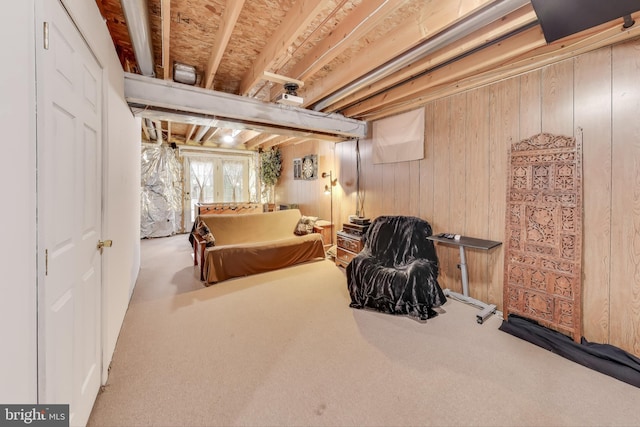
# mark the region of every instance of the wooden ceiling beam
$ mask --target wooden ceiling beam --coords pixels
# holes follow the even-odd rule
[[[147,141],[150,141],[150,137],[149,132],[147,127],[146,122],[143,118],[141,121],[142,129],[144,135]]]
[[[246,142],[245,145],[247,149],[254,149],[261,145],[262,144],[272,139],[279,137],[281,135],[262,133],[264,134],[260,134]]]
[[[351,47],[353,42],[358,40],[378,25],[390,14],[403,4],[403,0],[365,0],[343,20],[327,37],[323,39],[300,61],[287,73],[303,81],[315,73],[339,55]]]
[[[170,42],[171,4],[171,0],[161,0],[161,9],[162,21],[161,25],[162,37],[162,57],[163,79],[167,80],[171,78],[170,53]]]
[[[285,18],[267,44],[262,50],[242,79],[239,90],[240,95],[247,95],[263,76],[263,72],[268,70],[276,59],[305,31],[311,22],[319,13],[324,8],[329,4],[330,0],[315,0],[313,1],[303,1],[297,2],[287,14]]]
[[[433,87],[425,87],[420,91],[381,108],[367,115],[368,120],[376,120],[413,109],[422,106],[431,101],[516,76],[600,48],[622,42],[640,36],[640,26],[634,26],[621,32],[620,22],[615,22],[602,25],[580,33],[534,49],[512,60],[508,61],[503,65],[488,69],[483,72],[476,72],[462,79],[454,79]],[[640,19],[640,12],[631,15],[634,20]],[[459,67],[465,67],[461,63]]]
[[[215,37],[215,41],[206,67],[202,87],[212,89],[214,78],[239,16],[245,0],[227,0],[226,5],[221,20],[221,25]]]
[[[361,116],[366,113],[410,96],[429,88],[470,76],[503,64],[546,44],[541,28],[537,26],[520,33],[495,45],[490,46],[462,59],[389,90],[368,99],[344,110],[344,114],[351,116]]]
[[[138,116],[168,120],[177,115],[182,117],[181,123],[205,123],[211,126],[258,130],[277,129],[274,133],[308,137],[320,134],[332,139],[344,140],[348,138],[365,136],[367,132],[366,122],[346,118],[339,114],[318,112],[294,107],[266,103],[255,99],[171,82],[133,74],[126,73],[124,84],[125,99]]]
[[[244,145],[250,140],[261,133],[251,130],[245,130],[236,136],[235,146],[236,145]]]
[[[413,63],[388,77],[369,85],[329,106],[325,111],[337,111],[360,100],[397,85],[421,73],[459,57],[492,41],[500,38],[537,21],[537,17],[530,3],[506,16],[503,20],[496,21],[480,30],[420,60]]]
[[[338,69],[334,70],[321,80],[303,91],[301,95],[305,100],[303,105],[308,106],[320,100],[324,97],[342,88],[403,53],[437,34],[475,12],[481,9],[494,0],[460,0],[456,2],[449,0],[437,0],[430,3],[424,12],[420,17],[409,16],[397,24],[395,29],[373,43],[362,49],[354,55]]]
[[[194,133],[197,126],[196,124],[191,124],[188,129],[185,135],[185,143],[189,142],[191,139]]]
[[[292,138],[287,141],[279,144],[278,145],[279,148],[288,147],[288,146],[297,145],[308,142],[312,141],[316,141],[316,139],[300,138]]]
[[[283,85],[286,83],[296,83],[298,86],[300,88],[304,86],[304,82],[300,80],[286,76],[281,75],[265,71],[263,75],[262,79],[266,80]]]
[[[266,150],[284,143],[298,139],[297,137],[283,136],[278,136],[275,138],[273,138],[268,141],[263,143],[261,146],[262,149]]]
[[[201,143],[203,145],[213,139],[213,137],[217,134],[220,129],[221,128],[213,128],[213,127],[209,129],[202,138]]]

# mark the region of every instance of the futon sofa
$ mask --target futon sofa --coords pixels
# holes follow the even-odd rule
[[[273,270],[312,260],[325,258],[325,254],[322,237],[317,233],[298,235],[293,232],[300,229],[299,222],[302,217],[298,208],[273,212],[238,215],[221,214],[201,215],[196,218],[196,223],[203,222],[211,233],[215,242],[205,247],[201,238],[199,247],[195,244],[194,253],[196,263],[200,257],[201,278],[207,286],[230,278],[244,276]]]

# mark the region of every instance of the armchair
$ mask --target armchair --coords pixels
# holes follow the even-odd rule
[[[446,302],[446,298],[437,280],[439,270],[438,261],[433,242],[426,238],[432,234],[431,224],[419,218],[406,216],[382,216],[375,219],[363,237],[363,249],[346,267],[347,283],[351,299],[350,307],[361,309],[368,308],[391,314],[404,315],[424,320],[438,315],[432,308],[440,306]]]

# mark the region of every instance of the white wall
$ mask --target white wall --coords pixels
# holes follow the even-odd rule
[[[36,238],[35,217],[36,213],[35,112],[34,20],[33,1],[20,1],[4,6],[6,15],[12,17],[0,26],[0,49],[3,53],[3,65],[0,69],[0,128],[2,132],[3,147],[0,159],[0,196],[3,206],[0,210],[1,237],[0,250],[0,352],[0,403],[18,403],[35,402],[37,397],[37,380],[36,373],[37,361],[36,310]]]
[[[34,36],[41,24],[34,24],[34,6],[43,0],[23,0],[10,3],[11,18],[0,27],[0,46],[5,60],[0,72],[0,127],[3,131],[4,147],[0,169],[2,208],[0,212],[2,239],[0,246],[0,340],[0,403],[35,403],[37,398],[36,253],[36,185],[35,46],[42,41]],[[62,0],[105,71],[105,151],[104,238],[114,240],[114,246],[104,252],[104,351],[105,365],[110,361],[140,266],[139,212],[140,206],[140,123],[131,114],[123,96],[123,73],[104,22],[93,0]]]
[[[113,240],[113,247],[104,251],[104,264],[103,274],[104,282],[103,305],[106,316],[103,330],[105,335],[103,354],[105,366],[110,363],[121,327],[138,274],[140,266],[140,176],[141,168],[140,155],[141,151],[140,140],[141,123],[139,119],[131,120],[131,114],[128,109],[117,108],[122,101],[119,95],[113,91],[109,91],[108,96],[109,109],[112,113],[109,119],[120,125],[114,127],[110,126],[107,149],[105,155],[109,178],[105,194],[104,231],[104,238]],[[106,370],[103,374],[103,382],[106,381]]]

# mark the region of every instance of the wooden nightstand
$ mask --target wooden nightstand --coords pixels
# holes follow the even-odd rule
[[[362,250],[363,246],[361,236],[350,234],[343,231],[337,231],[337,242],[336,265],[346,267],[353,258]]]

